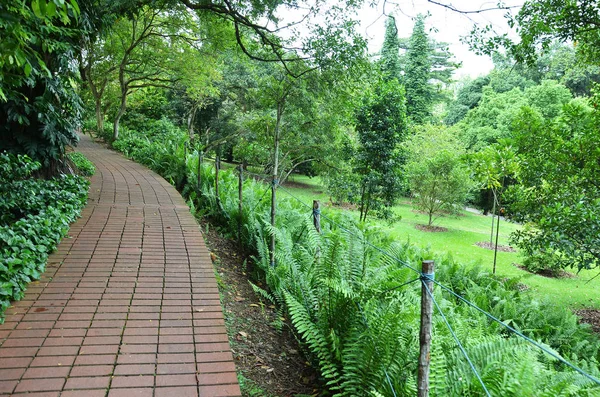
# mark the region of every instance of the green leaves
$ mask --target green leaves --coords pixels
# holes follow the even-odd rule
[[[39,168],[40,164],[24,156],[16,156],[3,153],[0,156],[0,322],[4,309],[13,301],[21,298],[29,282],[39,278],[44,269],[48,256],[68,230],[69,223],[74,221],[87,200],[87,189],[89,182],[81,177],[65,176],[50,180],[31,179],[31,173]]]
[[[522,165],[518,180],[519,184],[512,187],[507,191],[510,202],[510,212],[516,220],[529,224],[527,228],[513,236],[513,240],[529,256],[525,264],[532,269],[548,268],[553,270],[566,267],[581,269],[596,268],[600,263],[599,239],[600,221],[600,191],[597,182],[600,177],[600,153],[597,149],[597,125],[600,115],[597,109],[579,100],[574,100],[563,107],[561,115],[553,123],[544,123],[528,109],[524,109],[514,127],[516,131],[515,145]]]

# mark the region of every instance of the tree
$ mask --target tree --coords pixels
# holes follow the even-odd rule
[[[383,45],[381,51],[381,68],[384,78],[389,79],[395,78],[400,80],[401,64],[400,66],[399,53],[400,47],[398,37],[398,32],[394,16],[388,16],[385,25],[385,33]]]
[[[598,231],[600,227],[600,191],[600,153],[597,149],[597,126],[600,121],[599,98],[596,94],[589,102],[577,98],[564,107],[561,115],[553,122],[544,121],[540,114],[529,108],[524,108],[516,122],[515,146],[522,166],[519,176],[519,183],[508,190],[510,215],[527,226],[514,234],[513,240],[530,259],[546,261],[543,267],[573,267],[579,269],[597,267],[600,262],[600,241]]]
[[[495,275],[500,221],[500,212],[502,199],[502,195],[507,186],[515,179],[518,174],[519,165],[514,148],[505,141],[487,147],[481,151],[471,155],[471,166],[474,172],[475,177],[480,186],[481,192],[491,192],[492,196],[492,220],[490,238],[490,247],[493,243],[494,227],[495,218],[497,214],[495,249],[494,256],[493,272]],[[484,214],[489,208],[489,203],[485,203]]]
[[[410,139],[408,143],[408,159],[404,168],[408,179],[414,205],[417,209],[426,213],[428,217],[428,226],[431,227],[434,221],[443,214],[457,212],[465,204],[473,184],[471,180],[469,170],[462,160],[464,149],[448,129],[441,126],[429,126],[418,127],[416,133]]]
[[[432,100],[432,92],[428,82],[431,76],[431,50],[424,25],[424,16],[420,15],[416,19],[412,34],[410,38],[408,51],[406,55],[406,64],[405,77],[404,81],[406,90],[406,111],[410,120],[416,124],[421,124],[425,122],[430,115]]]
[[[513,137],[512,126],[519,116],[520,109],[524,106],[529,106],[539,112],[541,116],[549,120],[556,117],[563,105],[571,99],[571,95],[568,89],[557,82],[548,80],[539,85],[532,86],[523,91],[516,87],[509,92],[496,93],[490,86],[484,87],[483,95],[478,106],[468,112],[465,117],[457,126],[460,130],[461,137],[469,150],[474,151],[480,150],[503,139]]]
[[[497,93],[490,87],[485,87],[480,101],[478,106],[468,112],[461,122],[455,126],[460,130],[459,134],[466,148],[471,151],[477,151],[497,142],[501,139],[511,138],[511,131],[510,127],[514,119],[516,118],[521,107],[527,105],[527,100],[524,94],[520,89],[516,88],[510,91],[502,93]]]
[[[360,195],[360,220],[364,221],[371,210],[385,217],[389,216],[389,207],[393,205],[401,190],[402,182],[399,173],[403,158],[400,144],[407,136],[406,113],[404,91],[395,78],[388,81],[383,80],[378,82],[372,90],[364,97],[361,105],[356,111],[356,127],[359,145],[355,161],[354,171],[361,176]]]
[[[584,62],[591,65],[597,64],[600,54],[600,9],[596,1],[552,0],[527,0],[516,15],[507,14],[508,24],[516,29],[519,39],[513,41],[508,34],[498,35],[489,33],[493,31],[490,26],[480,27],[474,27],[468,40],[472,48],[481,53],[491,54],[504,47],[518,63],[535,64],[541,52],[548,51],[557,40],[562,43],[572,42],[576,44],[578,53]]]
[[[3,121],[0,127],[0,149],[27,154],[34,159],[42,162],[44,169],[42,173],[49,176],[60,172],[65,145],[76,144],[77,140],[76,132],[82,110],[81,103],[74,90],[77,72],[72,61],[80,40],[86,33],[81,25],[87,18],[87,14],[82,14],[76,1],[67,2],[56,0],[49,1],[43,0],[33,2],[20,0],[0,3],[0,30],[2,37],[0,44],[0,117]]]
[[[105,88],[112,83],[118,87],[117,108],[113,128],[113,140],[118,139],[120,121],[126,110],[128,96],[134,91],[148,87],[172,88],[177,81],[185,81],[191,96],[196,97],[213,94],[211,79],[215,77],[211,63],[206,61],[206,40],[201,39],[206,30],[207,21],[201,21],[183,7],[173,7],[169,9],[142,7],[115,22],[109,34],[88,43],[82,69],[88,86],[94,98],[98,129],[102,126]]]
[[[490,77],[486,76],[484,77],[479,77],[472,81],[469,81],[460,88],[457,94],[456,100],[452,102],[448,109],[444,122],[449,125],[454,125],[465,117],[468,111],[478,106],[483,94],[483,87],[488,85],[490,81]]]

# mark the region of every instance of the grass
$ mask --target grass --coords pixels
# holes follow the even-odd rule
[[[419,246],[428,247],[435,252],[449,254],[460,263],[469,266],[480,265],[492,272],[494,252],[474,245],[478,242],[490,242],[491,217],[464,211],[458,216],[445,216],[438,219],[434,224],[449,229],[444,232],[427,232],[416,229],[415,224],[427,224],[427,216],[414,211],[408,199],[402,199],[399,204],[393,209],[395,214],[401,217],[400,221],[389,224],[388,222],[375,220],[385,230],[401,242],[408,241]],[[584,270],[570,278],[551,278],[532,274],[520,269],[514,265],[523,262],[519,252],[498,252],[496,274],[505,277],[519,277],[522,283],[528,286],[532,294],[541,298],[548,298],[560,306],[574,308],[600,308],[600,277],[590,280],[598,274],[598,270]],[[294,175],[290,180],[291,184],[284,186],[282,197],[288,191],[305,203],[312,204],[312,200],[320,200],[326,207],[330,197],[325,193],[319,178],[311,178],[304,176]],[[518,229],[519,225],[501,220],[500,225],[499,244],[507,246],[510,233]],[[342,212],[341,208],[329,207],[334,210]]]

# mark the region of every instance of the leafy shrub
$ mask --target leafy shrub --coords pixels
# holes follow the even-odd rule
[[[91,176],[95,174],[96,169],[93,163],[86,158],[82,153],[76,152],[70,152],[68,155],[69,159],[74,163],[77,168],[79,175],[84,176]]]
[[[3,313],[13,300],[18,300],[22,298],[28,283],[39,278],[45,267],[49,253],[53,251],[58,243],[67,232],[70,224],[79,216],[81,209],[86,204],[89,181],[79,176],[62,176],[49,180],[32,179],[31,174],[40,167],[40,163],[31,161],[28,157],[1,153],[0,158],[0,321],[3,321]]]

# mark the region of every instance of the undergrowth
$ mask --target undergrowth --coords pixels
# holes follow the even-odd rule
[[[1,153],[0,158],[0,323],[4,321],[3,313],[12,301],[21,299],[29,282],[38,279],[44,271],[48,256],[69,230],[69,224],[77,218],[86,202],[89,183],[86,179],[79,176],[62,176],[48,180],[32,178],[32,174],[40,168],[40,163],[33,161],[26,156]]]
[[[187,196],[194,211],[209,217],[231,237],[236,237],[240,221],[244,248],[254,253],[254,260],[268,286],[260,295],[284,307],[302,341],[307,356],[320,370],[324,384],[334,394],[340,396],[416,396],[420,289],[416,273],[401,264],[405,262],[418,269],[422,260],[434,258],[436,262],[436,279],[483,309],[597,377],[600,342],[587,325],[579,325],[576,316],[566,309],[558,309],[549,301],[539,300],[532,294],[518,291],[518,279],[500,279],[479,268],[466,268],[447,256],[439,256],[409,244],[399,245],[373,225],[358,222],[340,212],[323,212],[332,222],[324,221],[322,234],[317,233],[312,224],[310,209],[286,197],[278,200],[277,224],[272,228],[269,223],[269,186],[251,179],[245,180],[243,188],[244,210],[239,214],[237,198],[237,176],[228,171],[220,172],[218,201],[214,190],[214,173],[207,163],[198,168],[198,156],[185,151],[185,133],[169,130],[149,138],[128,132],[114,145],[129,156],[163,174]],[[552,357],[513,335],[484,315],[438,287],[434,292],[435,300],[445,314],[492,396],[597,396],[600,392],[591,381],[567,368]],[[431,359],[431,396],[481,396],[485,393],[440,316],[435,313]],[[268,245],[271,235],[276,235],[276,266],[270,266]]]

